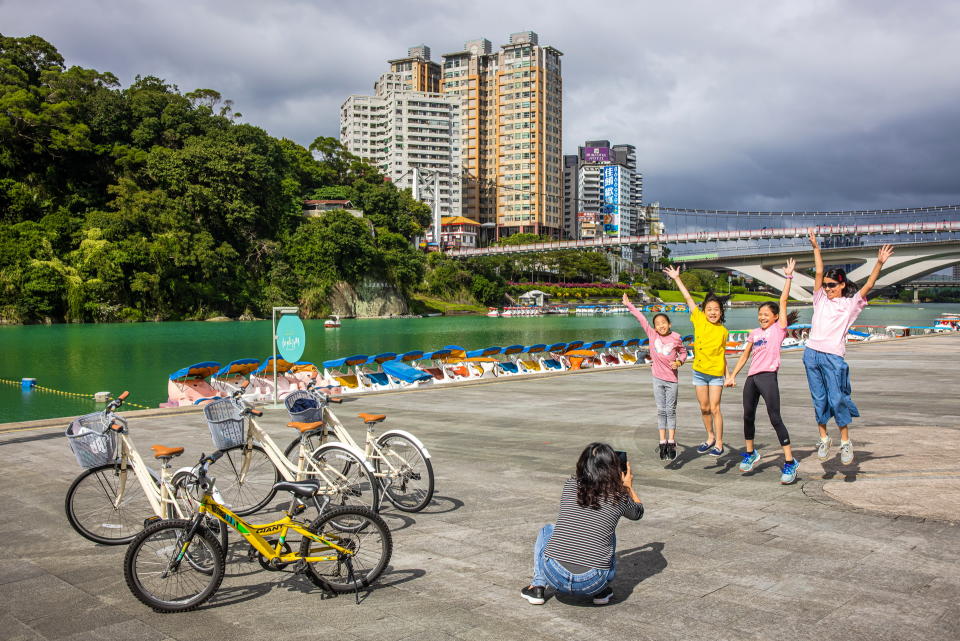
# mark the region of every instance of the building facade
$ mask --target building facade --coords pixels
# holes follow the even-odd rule
[[[439,64],[429,61],[429,47],[421,46],[410,49],[408,58],[390,61],[391,71],[381,75],[375,84],[375,96],[350,95],[341,107],[341,142],[347,150],[376,166],[400,188],[411,188],[414,197],[433,205],[436,220],[443,216],[459,216],[461,212],[461,97],[416,88],[439,86]]]
[[[522,232],[536,233],[555,238],[563,237],[562,94],[561,52],[552,47],[539,45],[536,32],[527,31],[511,34],[509,43],[494,51],[488,39],[467,41],[463,51],[445,54],[443,60],[441,90],[444,95],[459,97],[462,101],[463,214],[493,229],[496,238]]]
[[[573,229],[570,238],[583,239],[639,235],[647,232],[646,212],[643,206],[642,175],[637,169],[635,147],[631,145],[612,145],[606,140],[592,140],[579,147],[577,155],[566,156],[564,165],[565,181],[569,179],[570,186],[565,185],[565,226]],[[634,262],[644,262],[645,258],[638,249],[623,247],[621,257]]]

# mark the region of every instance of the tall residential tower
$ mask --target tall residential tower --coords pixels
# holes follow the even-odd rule
[[[539,45],[536,32],[526,31],[510,35],[510,41],[494,53],[490,41],[483,39],[467,41],[463,51],[445,54],[443,60],[442,93],[462,98],[463,214],[493,229],[497,238],[520,232],[536,233],[555,238],[563,237],[562,105],[561,52],[552,47]]]

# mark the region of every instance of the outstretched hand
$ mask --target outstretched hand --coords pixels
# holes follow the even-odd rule
[[[789,276],[793,274],[796,264],[795,258],[789,257],[783,271],[785,276]]]
[[[811,244],[814,249],[819,249],[819,246],[816,235],[816,228],[811,226],[808,230],[809,239]]]
[[[892,255],[894,251],[892,245],[886,244],[881,247],[878,251],[877,259],[879,264],[884,264]]]
[[[675,280],[679,278],[680,274],[680,269],[675,266],[668,266],[661,271],[665,274],[670,278]]]
[[[624,293],[622,298],[622,302],[625,306],[630,304],[630,300],[627,294],[628,293]]]

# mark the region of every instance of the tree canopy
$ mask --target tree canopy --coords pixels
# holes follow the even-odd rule
[[[385,279],[406,293],[422,280],[425,260],[409,243],[429,222],[429,208],[396,187],[371,166],[348,152],[335,138],[318,137],[308,148],[241,122],[231,103],[213,89],[200,88],[184,93],[159,77],[139,76],[125,89],[112,73],[68,66],[53,45],[36,36],[13,38],[0,35],[0,319],[9,322],[96,321],[201,318],[212,315],[264,314],[274,304],[298,304],[313,314],[323,314],[325,293],[336,280]],[[302,200],[343,196],[364,212],[362,221],[346,213],[331,212],[318,219],[303,217]]]

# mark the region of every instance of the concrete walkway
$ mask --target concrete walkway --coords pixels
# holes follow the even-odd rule
[[[352,417],[361,410],[389,414],[385,425],[411,430],[430,447],[438,477],[436,499],[426,512],[412,516],[385,510],[396,540],[391,570],[359,607],[349,598],[324,598],[306,579],[267,571],[233,553],[221,591],[201,611],[163,616],[146,609],[127,591],[122,574],[123,548],[96,546],[79,537],[65,521],[62,498],[78,470],[59,428],[0,432],[0,553],[0,639],[238,639],[419,639],[788,639],[953,640],[960,637],[960,528],[949,521],[960,516],[960,422],[958,418],[960,334],[857,345],[849,351],[855,398],[863,414],[852,430],[858,460],[846,468],[835,458],[822,464],[812,455],[816,432],[799,353],[786,354],[780,377],[784,417],[802,462],[798,484],[780,487],[778,446],[772,429],[758,417],[758,444],[765,457],[755,474],[740,475],[736,450],[717,461],[686,450],[668,467],[655,457],[655,416],[648,370],[597,371],[568,376],[355,398],[336,409],[358,437],[363,425]],[[585,443],[601,439],[630,452],[647,516],[618,527],[618,572],[612,604],[597,608],[580,598],[554,597],[538,608],[519,598],[519,589],[529,581],[532,545],[539,526],[555,518],[560,488]],[[130,432],[143,452],[153,443],[187,446],[187,461],[212,448],[201,414],[133,419]],[[680,399],[680,444],[694,447],[704,436],[686,369]],[[740,389],[724,391],[728,446],[742,446]],[[267,414],[265,425],[284,443],[292,434],[281,411]]]

